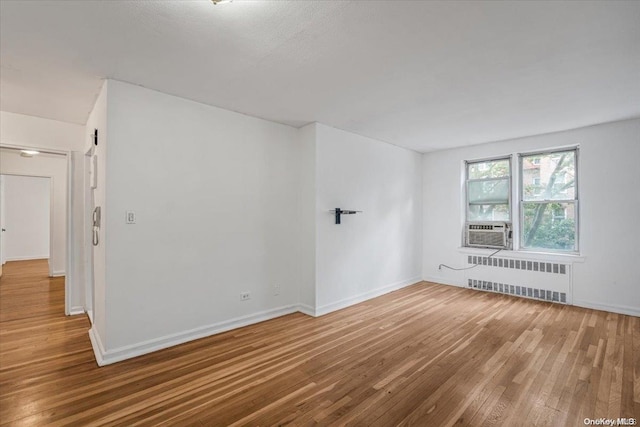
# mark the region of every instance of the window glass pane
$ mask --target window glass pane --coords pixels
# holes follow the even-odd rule
[[[490,203],[505,204],[509,202],[509,181],[508,177],[503,179],[485,181],[468,181],[468,196],[469,204],[486,204]]]
[[[575,198],[575,150],[553,153],[547,154],[538,154],[522,157],[522,178],[523,200],[527,201],[532,200],[566,200]]]
[[[565,250],[573,251],[576,250],[576,241],[575,237],[576,229],[575,217],[576,219],[575,203],[571,202],[565,203],[531,203],[523,202],[524,215],[522,247],[529,249],[542,249]]]
[[[468,179],[478,179],[493,178],[508,177],[510,173],[509,159],[503,159],[501,160],[495,160],[468,164]]]
[[[490,205],[470,205],[469,208],[468,221],[508,221],[510,217],[509,206],[508,204],[496,205],[495,203]]]

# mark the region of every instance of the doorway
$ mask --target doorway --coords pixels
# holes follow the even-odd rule
[[[68,153],[21,147],[8,146],[3,144],[0,148],[0,174],[3,175],[0,182],[0,222],[6,231],[0,233],[0,262],[24,259],[48,258],[44,265],[48,270],[48,277],[60,277],[64,290],[64,314],[74,314],[85,311],[76,309],[77,303],[70,304],[71,294],[69,290],[74,276],[69,264],[73,261],[69,253],[72,244],[71,237],[71,182],[72,170]],[[26,208],[29,212],[17,215],[12,212],[38,192],[33,185],[25,187],[24,182],[16,187],[15,181],[26,180],[32,183],[45,181],[49,183],[48,225],[48,236],[44,245],[41,231],[44,226],[24,225],[27,216],[34,215],[33,209]],[[8,195],[17,202],[5,200]],[[25,246],[31,246],[32,250],[25,252]],[[15,192],[19,194],[18,199],[10,194]],[[2,270],[4,276],[7,271],[6,266]],[[34,242],[40,242],[38,247]]]
[[[50,274],[56,269],[50,256],[52,239],[51,219],[53,202],[52,193],[52,181],[50,177],[44,177],[1,174],[0,178],[1,182],[0,188],[1,220],[3,230],[0,243],[0,257],[3,265],[9,261],[47,260]]]

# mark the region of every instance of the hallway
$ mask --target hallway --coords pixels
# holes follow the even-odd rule
[[[19,261],[8,262],[4,265],[2,278],[3,286],[0,286],[0,322],[13,322],[18,323],[43,316],[50,318],[59,318],[64,319],[64,277],[48,277],[48,263],[46,259],[41,260]],[[6,333],[3,325],[3,335]]]
[[[47,397],[54,397],[74,383],[82,382],[82,373],[96,368],[87,332],[90,326],[87,316],[64,316],[64,277],[48,277],[48,260],[7,262],[3,267],[3,274],[0,280],[0,391],[0,423],[15,424],[19,418],[38,412],[35,407],[46,402]],[[32,424],[44,424],[37,419],[45,414],[41,413],[28,421]],[[70,368],[81,375],[77,376],[70,375]]]

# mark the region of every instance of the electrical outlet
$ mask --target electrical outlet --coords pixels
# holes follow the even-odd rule
[[[250,292],[242,292],[240,295],[240,299],[241,301],[245,301],[250,299]]]
[[[126,224],[135,224],[136,222],[136,215],[134,211],[126,211]]]
[[[274,295],[276,296],[280,294],[280,285],[276,285],[278,284],[274,285]]]

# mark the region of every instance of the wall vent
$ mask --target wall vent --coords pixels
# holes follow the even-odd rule
[[[562,292],[548,290],[495,282],[473,279],[468,279],[468,287],[471,288],[486,291],[494,292],[523,297],[566,304],[566,293]]]
[[[506,258],[500,258],[477,256],[468,255],[468,264],[488,266],[493,267],[513,269],[556,274],[567,274],[567,264],[545,262],[541,261],[535,261]]]

